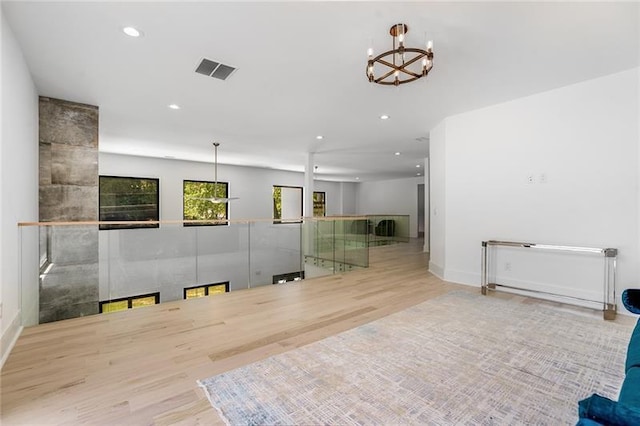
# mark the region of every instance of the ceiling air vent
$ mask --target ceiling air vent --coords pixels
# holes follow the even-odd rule
[[[198,66],[195,71],[197,73],[213,77],[218,79],[225,80],[236,70],[236,68],[214,61],[204,58]]]

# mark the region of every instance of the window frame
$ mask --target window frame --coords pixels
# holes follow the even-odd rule
[[[113,224],[115,225],[103,224],[99,225],[99,230],[135,229],[159,228],[160,212],[160,179],[158,178],[141,177],[129,176],[99,175],[98,184],[98,217],[101,222],[109,222],[128,221],[126,220],[118,220],[110,219],[106,220],[102,219],[102,211],[103,203],[102,205],[101,178],[120,179],[133,179],[140,180],[155,181],[156,185],[155,201],[156,209],[156,218],[149,221],[157,223],[131,225]]]
[[[313,194],[313,217],[326,217],[326,213],[327,209],[326,204],[326,191],[314,191]],[[322,194],[322,207],[323,211],[321,216],[316,216],[316,206],[315,195],[317,194]]]
[[[183,300],[188,300],[193,299],[195,298],[187,298],[187,290],[191,290],[195,289],[204,288],[205,290],[205,296],[202,297],[208,297],[209,295],[209,287],[213,286],[224,285],[225,285],[225,293],[229,293],[230,291],[230,281],[224,281],[222,282],[205,284],[188,287],[184,287],[183,290]]]
[[[304,188],[300,186],[282,185],[272,185],[272,202],[273,204],[272,213],[275,217],[275,204],[274,191],[276,187],[281,188],[289,188],[300,189],[300,195],[301,193],[300,202],[300,217],[304,216],[303,215],[304,207]],[[303,223],[302,219],[294,220],[296,219],[287,219],[283,220],[282,218],[278,219],[273,217],[273,224],[290,224]]]
[[[109,312],[103,312],[103,305],[111,303],[126,301],[128,302],[127,310],[132,309],[133,301],[135,299],[139,299],[151,297],[155,297],[155,303],[156,305],[160,303],[160,292],[151,293],[126,297],[119,298],[99,301],[99,314],[106,313],[111,313]],[[119,310],[115,312],[120,312]]]
[[[185,219],[185,183],[189,182],[196,183],[223,184],[226,191],[225,198],[229,197],[229,182],[217,181],[219,182],[201,180],[183,179],[182,196],[183,225],[184,227],[199,226],[228,226],[229,216],[229,203],[224,203],[225,207],[225,219],[215,219],[218,220],[223,220],[227,222],[219,223],[208,222],[206,223],[186,223],[183,221],[192,220],[208,220],[206,219]]]
[[[272,275],[272,285],[279,284],[283,284],[289,282],[296,282],[295,278],[299,278],[301,279],[296,281],[304,280],[305,278],[305,272],[306,271],[302,270],[301,271],[297,271],[281,274]],[[284,283],[282,283],[278,282],[282,279],[286,279]],[[286,278],[292,278],[291,280],[287,280]]]

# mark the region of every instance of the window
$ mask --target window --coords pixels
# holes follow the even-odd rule
[[[217,187],[215,182],[201,181],[183,180],[183,220],[228,220],[228,203],[218,203],[206,199],[215,197],[224,198],[228,197],[228,182],[217,182]],[[185,223],[184,226],[223,225],[226,223]]]
[[[220,283],[210,284],[185,288],[183,290],[183,298],[186,299],[198,298],[201,297],[214,295],[229,292],[229,282],[222,282]]]
[[[99,221],[159,221],[159,179],[129,177],[99,176]],[[159,223],[124,225],[120,224],[108,225],[100,225],[100,230],[131,228],[159,228]]]
[[[288,282],[297,281],[304,279],[304,271],[299,271],[293,272],[283,274],[273,275],[272,278],[272,284],[280,284]]]
[[[322,217],[326,216],[326,202],[325,204],[326,196],[326,192],[313,192],[313,217]]]
[[[301,222],[303,208],[302,187],[281,186],[275,185],[273,187],[273,213],[274,223],[297,223]]]
[[[99,312],[104,313],[115,312],[130,309],[132,309],[159,304],[160,300],[160,292],[128,297],[109,300],[99,302]]]

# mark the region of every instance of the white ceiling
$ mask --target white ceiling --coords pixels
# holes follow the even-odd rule
[[[3,11],[23,50],[39,94],[100,106],[100,151],[213,162],[212,140],[220,141],[219,162],[303,171],[307,152],[314,152],[319,179],[365,180],[415,176],[428,151],[428,132],[444,117],[639,66],[639,3],[606,3],[312,2],[198,2],[194,3],[166,2],[128,3],[124,2],[2,2]],[[396,88],[369,83],[365,75],[366,52],[372,41],[376,52],[391,49],[390,25],[400,22],[408,24],[407,46],[423,46],[426,38],[434,40],[434,68],[427,78]],[[203,56],[239,68],[226,82],[193,72]],[[125,36],[120,28],[131,25],[143,31],[145,36],[136,39]],[[182,107],[177,112],[166,107],[173,102]],[[380,114],[389,114],[390,120],[379,120]]]

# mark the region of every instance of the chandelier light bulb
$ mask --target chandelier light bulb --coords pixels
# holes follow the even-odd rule
[[[427,43],[427,51],[432,51],[433,49],[433,41],[431,40],[430,39]]]
[[[399,72],[397,69],[395,72],[394,70],[394,75],[396,78],[399,77]]]
[[[368,47],[367,53],[369,57],[372,57],[373,56],[373,52],[374,52],[372,47],[370,47],[369,49]]]

